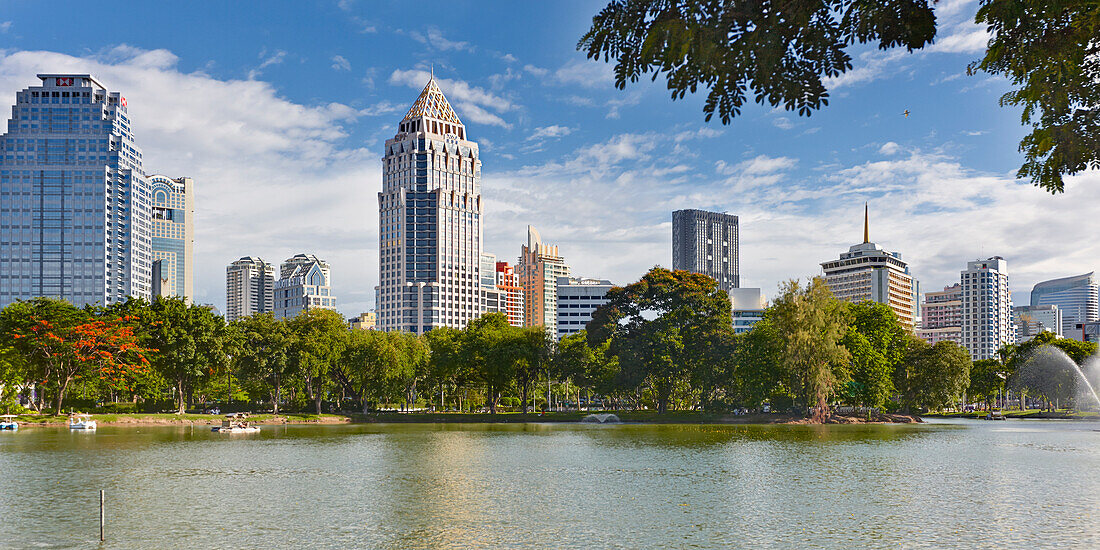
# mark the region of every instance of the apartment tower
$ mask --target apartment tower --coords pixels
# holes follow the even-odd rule
[[[274,309],[275,266],[257,257],[246,256],[230,264],[226,272],[226,320],[231,321],[257,313],[272,313]]]
[[[153,279],[153,295],[184,297],[189,303],[193,297],[194,199],[194,183],[190,177],[172,178],[162,175],[148,176],[152,195],[152,229],[151,246],[156,275]]]
[[[1013,307],[1008,285],[1007,262],[1001,257],[996,256],[983,260],[969,261],[966,270],[961,272],[962,332],[962,344],[969,352],[973,360],[991,359],[997,357],[997,352],[1003,345],[1014,343],[1016,338],[1016,330],[1013,323],[1012,312]]]
[[[569,277],[570,269],[559,254],[557,246],[543,244],[537,229],[528,225],[528,243],[521,246],[521,253],[516,266],[519,281],[524,293],[524,326],[542,326],[553,335],[557,325],[557,277]]]

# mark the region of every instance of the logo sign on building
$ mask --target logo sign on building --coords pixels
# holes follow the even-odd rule
[[[74,82],[74,78],[70,77],[56,77],[55,80],[55,85],[61,87],[73,86]]]
[[[124,97],[120,97],[120,102],[121,106],[126,107],[128,103],[127,104],[127,99]]]

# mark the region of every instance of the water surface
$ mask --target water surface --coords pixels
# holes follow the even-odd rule
[[[600,425],[556,424],[270,426],[258,434],[225,435],[183,427],[104,427],[93,433],[72,433],[64,428],[24,428],[16,433],[0,433],[0,548],[98,548],[98,490],[107,490],[108,540],[102,548],[502,548],[797,548],[1100,547],[1100,423],[1045,421],[957,421],[921,425],[863,426]]]

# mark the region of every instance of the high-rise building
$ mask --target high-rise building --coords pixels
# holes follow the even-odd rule
[[[1034,306],[1043,305],[1056,305],[1062,313],[1062,333],[1064,337],[1081,340],[1083,337],[1080,325],[1100,320],[1100,287],[1095,280],[1094,272],[1041,282],[1033,287],[1030,304]]]
[[[570,269],[559,254],[557,246],[542,244],[540,236],[536,229],[528,225],[528,243],[521,246],[521,253],[516,266],[516,270],[524,295],[524,326],[542,326],[552,334],[557,325],[557,277],[569,277]]]
[[[827,286],[838,299],[854,303],[868,300],[885,304],[893,310],[902,324],[912,330],[917,310],[915,282],[910,273],[907,263],[902,260],[900,253],[887,251],[869,240],[869,217],[865,208],[864,243],[851,246],[847,253],[842,253],[839,259],[821,263]]]
[[[1007,262],[1001,257],[996,256],[988,259],[968,262],[966,270],[961,272],[962,332],[962,344],[969,352],[973,360],[991,359],[997,356],[997,352],[1003,345],[1015,342],[1016,331],[1012,321],[1012,301],[1008,286]]]
[[[736,334],[748,333],[756,323],[762,320],[767,306],[766,298],[761,288],[737,288],[728,290],[731,306],[733,327]]]
[[[157,268],[157,276],[153,278],[154,295],[183,297],[189,302],[193,298],[194,184],[190,177],[172,178],[161,175],[148,176],[152,195],[152,233],[151,242],[152,256]]]
[[[1023,343],[1043,332],[1050,332],[1062,338],[1063,314],[1057,305],[1050,304],[1033,306],[1029,305],[1012,307],[1012,316],[1016,329],[1016,343]]]
[[[336,299],[332,294],[329,264],[311,254],[298,254],[284,261],[280,268],[280,279],[274,283],[274,317],[279,318],[293,318],[303,311],[314,309],[335,309]]]
[[[917,336],[932,344],[942,341],[951,341],[962,345],[962,287],[958,282],[952,285],[944,287],[943,291],[929,292],[924,293],[924,304],[922,310],[921,327],[916,331]]]
[[[379,329],[422,333],[439,326],[461,328],[481,314],[480,264],[482,241],[482,204],[480,188],[481,165],[478,144],[467,139],[465,128],[432,77],[399,125],[397,134],[385,144],[382,189],[379,194],[380,284],[378,304]]]
[[[504,312],[507,314],[510,326],[524,327],[524,293],[514,269],[506,262],[498,261],[495,266],[496,286],[501,292],[501,299],[504,303]]]
[[[739,287],[739,232],[738,217],[734,215],[689,209],[673,211],[673,270],[684,270],[709,276],[718,281],[720,289],[727,291]]]
[[[274,309],[274,296],[275,270],[274,266],[257,257],[246,256],[230,264],[226,272],[226,320],[231,321],[257,313],[272,313]]]
[[[150,187],[142,166],[142,154],[133,137],[126,98],[110,90],[89,74],[38,74],[41,85],[19,90],[6,131],[0,139],[0,308],[18,299],[46,296],[64,299],[78,305],[115,303],[129,296],[149,298],[152,286]]]
[[[564,276],[556,278],[557,310],[557,316],[556,335],[559,340],[565,336],[584,330],[596,309],[607,303],[607,293],[613,286],[610,281],[592,278],[578,278]]]

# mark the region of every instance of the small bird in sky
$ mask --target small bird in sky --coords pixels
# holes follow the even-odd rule
[[[909,117],[910,113],[910,112],[907,108],[903,113],[904,117],[907,118]]]

